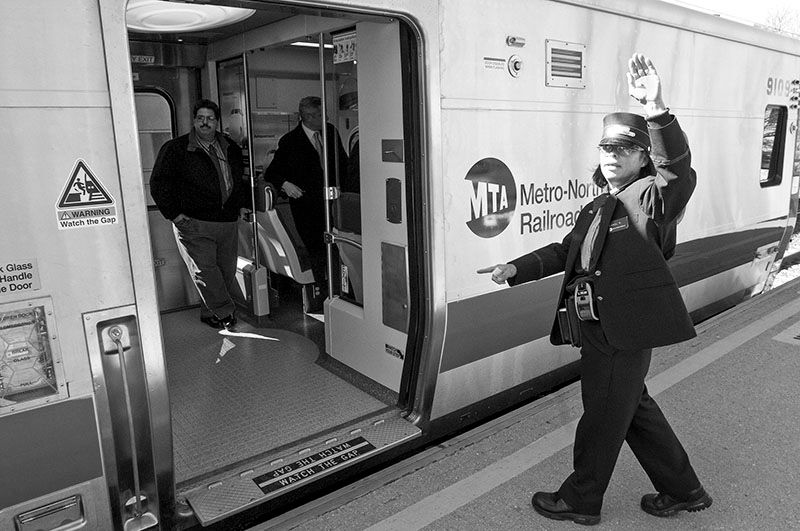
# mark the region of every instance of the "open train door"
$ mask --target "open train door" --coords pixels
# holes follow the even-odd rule
[[[336,175],[328,167],[329,211],[328,249],[329,263],[328,280],[330,293],[339,296],[329,297],[325,305],[326,349],[330,356],[399,394],[407,351],[410,299],[407,191],[406,134],[404,120],[400,24],[395,20],[390,22],[359,22],[352,28],[332,35],[334,50],[332,67],[334,76],[344,81],[336,84],[336,108],[327,110],[329,117],[340,130],[348,131],[345,146],[349,157],[347,175]]]
[[[220,390],[223,381],[231,381],[220,401],[206,405],[200,417],[211,419],[203,433],[189,426],[199,437],[176,436],[176,455],[188,455],[191,465],[176,471],[178,500],[185,499],[196,521],[206,526],[267,502],[293,496],[292,491],[422,435],[405,413],[412,405],[416,357],[407,347],[421,318],[412,297],[423,299],[417,274],[422,238],[408,237],[418,226],[414,199],[420,180],[419,139],[419,99],[416,78],[418,56],[412,31],[395,17],[316,12],[313,25],[303,11],[209,45],[208,63],[222,111],[220,128],[227,133],[237,124],[231,117],[244,116],[250,133],[240,145],[251,163],[251,175],[262,175],[274,159],[281,138],[300,127],[295,117],[299,99],[317,96],[324,102],[320,112],[334,128],[324,129],[322,153],[340,142],[343,156],[327,163],[325,186],[325,273],[309,282],[302,267],[295,270],[290,251],[304,251],[293,238],[283,238],[278,228],[291,235],[298,221],[287,199],[271,193],[275,212],[257,212],[253,248],[264,253],[271,286],[277,293],[267,317],[206,340],[187,356],[183,368],[199,359],[197,352],[211,345],[218,353],[213,365],[202,365]],[[225,451],[213,457],[225,466],[213,465],[208,458],[216,448],[201,453],[182,442],[221,440]],[[198,324],[188,321],[186,326],[165,327],[167,349],[178,355],[189,351],[173,340],[179,331]],[[322,312],[308,308],[307,284],[321,286]],[[184,386],[174,377],[173,410],[182,410],[178,396],[196,386]],[[184,404],[188,412],[212,393],[205,390]],[[225,414],[219,413],[228,403],[248,405]],[[233,416],[251,419],[237,433]],[[229,441],[250,440],[238,454]],[[262,15],[283,15],[264,6]],[[301,286],[304,296],[301,306],[295,296]],[[268,254],[274,250],[285,263]],[[226,371],[241,366],[243,373]]]

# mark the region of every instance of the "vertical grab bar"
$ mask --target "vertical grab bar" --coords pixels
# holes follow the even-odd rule
[[[248,66],[247,52],[242,52],[242,63],[244,84],[245,116],[247,127],[248,171],[249,171],[251,192],[251,204],[252,210],[250,222],[253,236],[252,240],[253,248],[253,261],[255,269],[258,270],[260,266],[260,262],[258,236],[258,222],[256,214],[256,200],[258,177],[255,173],[255,167],[253,143],[254,134],[250,99],[249,76]]]
[[[129,434],[133,478],[134,484],[133,517],[124,522],[124,531],[140,531],[152,528],[158,525],[158,520],[152,512],[143,510],[142,499],[146,500],[141,491],[134,423],[133,418],[133,412],[124,353],[125,349],[122,343],[123,331],[119,325],[114,325],[108,329],[108,335],[112,342],[116,345],[119,358],[120,370],[123,383],[123,390],[125,401]],[[125,506],[131,504],[130,499]]]
[[[322,115],[322,141],[324,154],[322,167],[323,171],[324,202],[325,222],[325,234],[331,233],[331,201],[338,197],[338,192],[331,187],[331,169],[328,162],[329,142],[336,139],[329,139],[327,133],[328,118],[327,114],[324,46],[324,33],[318,33],[318,55],[320,74],[321,107],[320,111]],[[332,243],[326,240],[326,262],[328,297],[332,297],[334,292],[333,288]]]

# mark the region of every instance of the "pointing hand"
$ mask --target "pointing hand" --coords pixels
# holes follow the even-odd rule
[[[503,284],[510,278],[516,276],[517,270],[513,264],[499,264],[483,268],[477,270],[477,273],[482,274],[491,273],[491,277],[494,282],[498,284]]]

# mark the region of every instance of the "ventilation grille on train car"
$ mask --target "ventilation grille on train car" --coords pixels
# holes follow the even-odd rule
[[[561,41],[546,40],[546,85],[552,87],[585,88],[585,59],[586,45]]]

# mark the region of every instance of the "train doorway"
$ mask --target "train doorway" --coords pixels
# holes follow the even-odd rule
[[[415,353],[409,351],[409,333],[418,310],[411,303],[420,281],[412,271],[416,262],[410,200],[420,180],[418,162],[409,162],[410,144],[419,145],[419,103],[408,104],[417,66],[406,59],[416,45],[411,31],[393,17],[295,10],[284,7],[263,10],[224,33],[175,35],[129,32],[145,185],[162,140],[190,132],[192,102],[203,96],[218,102],[221,110],[219,129],[242,149],[248,178],[254,183],[253,210],[239,221],[239,323],[233,329],[218,331],[201,322],[193,285],[167,233],[171,225],[150,201],[149,218],[171,413],[176,499],[187,504],[201,523],[208,524],[421,434],[402,414],[410,402]],[[278,180],[265,190],[260,182],[287,144],[280,139],[303,130],[299,118],[300,99],[317,97],[329,125],[321,139],[324,152],[335,154],[323,166],[325,268],[322,273],[310,265],[309,250],[297,228],[297,216]],[[203,56],[191,64],[167,64],[158,57],[189,57],[189,51]]]

